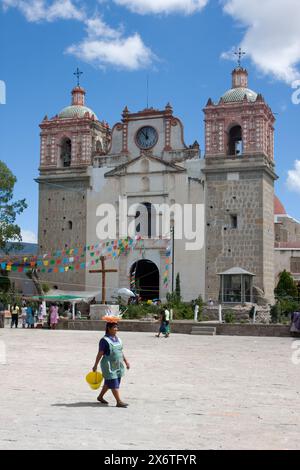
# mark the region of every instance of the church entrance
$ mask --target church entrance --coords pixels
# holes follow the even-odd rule
[[[140,295],[143,300],[153,300],[159,298],[159,286],[160,280],[159,271],[156,265],[152,261],[148,260],[140,260],[133,264],[130,272],[131,278],[131,285],[133,290]]]

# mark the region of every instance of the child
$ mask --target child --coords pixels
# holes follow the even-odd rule
[[[96,358],[95,364],[92,371],[96,372],[99,363],[101,360],[101,369],[105,382],[100,394],[97,399],[102,404],[108,405],[108,401],[104,400],[104,396],[110,388],[117,402],[116,407],[126,408],[129,405],[121,401],[119,390],[122,376],[124,376],[125,370],[123,362],[126,364],[127,369],[130,369],[130,365],[124,355],[122,341],[117,336],[118,327],[117,318],[109,318],[106,327],[106,331],[105,335],[101,340],[99,344],[99,352]]]

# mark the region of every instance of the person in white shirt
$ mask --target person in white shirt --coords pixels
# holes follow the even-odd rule
[[[166,338],[170,336],[170,312],[166,307],[164,314],[165,312],[165,318],[166,330],[166,334],[165,336]]]

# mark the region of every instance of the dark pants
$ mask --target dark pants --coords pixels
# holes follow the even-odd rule
[[[13,328],[14,324],[17,329],[18,327],[18,314],[12,314],[11,324],[11,328]]]

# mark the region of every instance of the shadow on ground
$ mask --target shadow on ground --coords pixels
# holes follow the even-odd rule
[[[108,406],[108,405],[92,402],[94,403],[83,402],[79,402],[77,403],[70,403],[66,404],[64,403],[54,404],[50,405],[53,407],[57,407],[76,408],[85,408],[89,407],[102,408],[100,407],[107,408]]]

